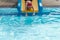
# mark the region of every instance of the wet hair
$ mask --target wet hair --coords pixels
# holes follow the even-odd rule
[[[33,1],[31,0],[30,0],[31,2]],[[28,0],[24,0],[26,1]]]

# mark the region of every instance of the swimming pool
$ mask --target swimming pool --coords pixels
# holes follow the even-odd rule
[[[17,16],[13,15],[11,16],[12,15],[8,16],[10,15],[4,16],[0,16],[0,40],[60,40],[60,15],[52,15],[49,13],[55,13],[53,12],[59,13],[59,8],[55,9],[57,8],[45,8],[44,7],[43,12],[45,12],[45,15],[48,11],[49,15],[35,16],[27,16],[29,17],[21,16]],[[47,11],[46,12],[46,10],[47,10]]]

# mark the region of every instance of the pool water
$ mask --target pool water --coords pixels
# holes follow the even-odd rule
[[[25,16],[15,16],[15,15],[12,15],[12,16],[10,15],[10,16],[7,15],[7,16],[0,16],[0,40],[60,40],[60,15],[51,15],[50,13],[52,12],[53,13],[50,9],[48,9],[49,11],[50,12],[49,15],[42,15],[42,16],[28,16],[28,17],[25,17]],[[54,12],[59,13],[55,11]],[[46,11],[44,11],[45,13]],[[54,8],[53,8],[54,9]],[[45,9],[44,10],[45,10]]]

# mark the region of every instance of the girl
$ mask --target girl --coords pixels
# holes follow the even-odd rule
[[[26,8],[24,9],[29,10],[32,8],[34,12],[34,9],[32,5],[32,0],[25,0],[25,2]],[[26,15],[27,17],[27,12]],[[33,15],[34,15],[34,14],[33,13]]]

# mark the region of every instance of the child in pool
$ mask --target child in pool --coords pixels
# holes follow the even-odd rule
[[[30,10],[32,8],[34,12],[34,9],[32,5],[32,0],[25,0],[26,10]],[[26,15],[27,17],[27,12]],[[34,14],[33,13],[33,15],[34,15]]]

